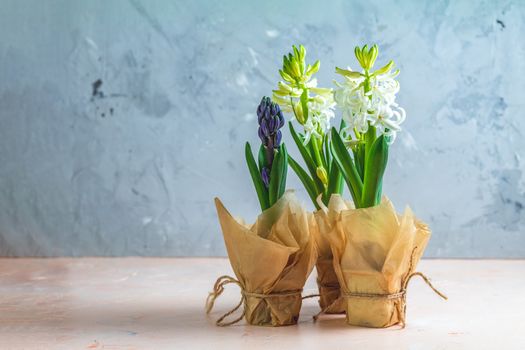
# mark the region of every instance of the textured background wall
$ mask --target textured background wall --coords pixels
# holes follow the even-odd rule
[[[408,203],[435,231],[426,255],[437,257],[525,257],[524,115],[525,87],[525,5],[523,1],[377,1],[319,1],[308,4],[303,1],[141,1],[1,0],[0,11],[0,255],[16,256],[101,255],[225,255],[224,247],[211,199],[219,195],[233,212],[251,220],[259,207],[243,160],[243,141],[257,142],[254,111],[262,95],[269,94],[275,86],[282,55],[295,43],[304,43],[311,60],[321,58],[320,84],[331,85],[334,66],[356,65],[352,55],[353,45],[371,42],[380,44],[382,60],[393,58],[401,69],[399,101],[409,116],[393,148],[384,189],[400,209]],[[300,188],[295,176],[290,173],[290,186]],[[297,193],[310,206],[303,189]],[[296,152],[286,134],[292,154]]]

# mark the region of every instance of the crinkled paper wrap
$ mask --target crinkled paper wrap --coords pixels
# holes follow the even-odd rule
[[[317,281],[320,297],[319,302],[321,309],[330,314],[345,313],[345,306],[343,300],[340,299],[340,288],[333,264],[333,254],[327,236],[334,227],[341,211],[345,210],[354,209],[353,203],[341,200],[330,200],[328,207],[325,207],[322,202],[318,201],[321,206],[320,210],[314,212],[315,222],[315,227],[311,230],[314,234],[318,253],[318,258],[316,263],[317,277]]]
[[[363,295],[390,295],[403,292],[410,275],[415,269],[423,253],[431,234],[427,226],[416,219],[413,213],[408,207],[402,215],[397,215],[392,203],[384,196],[382,202],[375,207],[341,211],[334,229],[327,235],[334,258],[334,268],[340,284],[345,303],[347,324],[370,327],[388,327],[399,323],[404,324],[405,314],[405,297],[391,298],[363,297]],[[341,203],[341,196],[332,196],[331,200]]]
[[[253,325],[276,326],[296,324],[299,317],[302,301],[300,292],[313,268],[316,260],[316,254],[315,245],[310,233],[310,227],[313,216],[307,213],[297,202],[292,192],[286,192],[284,196],[273,206],[262,213],[254,224],[250,226],[234,219],[225,208],[219,199],[215,200],[218,214],[231,266],[245,294],[245,318],[248,323]],[[264,298],[249,295],[253,293],[264,294],[277,293],[277,295]],[[291,295],[278,295],[279,293],[294,292],[298,292]]]

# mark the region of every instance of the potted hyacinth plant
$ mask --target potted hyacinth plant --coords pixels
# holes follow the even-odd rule
[[[330,122],[335,116],[335,102],[332,88],[317,87],[317,80],[314,76],[320,68],[320,60],[312,64],[306,64],[306,49],[301,44],[299,47],[293,46],[292,51],[283,57],[283,67],[278,71],[283,80],[278,83],[278,88],[273,91],[273,100],[277,102],[284,111],[292,115],[292,119],[302,127],[302,131],[297,132],[291,122],[289,122],[290,132],[305,164],[305,169],[293,158],[289,156],[289,164],[303,184],[317,211],[313,214],[317,223],[312,229],[315,235],[319,256],[316,265],[318,286],[320,297],[319,303],[323,310],[331,304],[331,308],[326,312],[335,313],[343,312],[342,303],[337,305],[333,303],[339,298],[339,285],[332,264],[332,254],[326,237],[327,231],[331,229],[331,225],[326,225],[324,220],[318,220],[320,215],[325,211],[332,194],[341,194],[343,189],[343,178],[330,149]]]
[[[215,323],[220,326],[231,325],[245,318],[248,323],[253,325],[276,326],[296,324],[302,304],[301,291],[316,260],[315,245],[310,233],[310,217],[303,207],[299,205],[292,192],[286,190],[286,185],[288,157],[285,145],[282,141],[281,129],[285,123],[281,108],[269,98],[265,96],[257,108],[258,134],[261,141],[256,162],[249,143],[245,144],[245,156],[248,169],[255,188],[261,209],[261,213],[254,224],[248,225],[242,220],[235,220],[217,197],[215,201],[218,215],[231,265],[236,277],[225,276],[219,277],[207,301],[207,313],[212,310],[215,300],[223,291],[225,285],[232,283],[241,287],[241,300],[235,308],[218,319]],[[240,316],[230,322],[225,319],[238,309],[242,309]]]
[[[387,165],[389,145],[393,143],[397,132],[401,130],[400,124],[405,120],[405,111],[395,102],[399,84],[395,79],[400,70],[393,70],[394,62],[390,61],[379,69],[372,71],[378,55],[378,47],[374,44],[370,49],[366,44],[363,48],[355,47],[355,54],[363,72],[352,71],[350,68],[346,69],[336,68],[336,72],[344,77],[344,82],[340,83],[336,82],[335,98],[337,105],[342,111],[342,117],[345,123],[345,127],[340,133],[332,127],[331,134],[332,138],[331,147],[334,159],[340,170],[350,191],[356,208],[364,208],[377,205],[381,199],[383,176]],[[348,153],[347,149],[351,150],[353,157]]]
[[[288,158],[285,144],[281,143],[282,137],[282,133],[280,129],[284,126],[284,118],[282,112],[277,104],[272,102],[268,96],[263,98],[257,109],[258,123],[258,135],[261,141],[258,154],[258,163],[255,162],[249,141],[245,145],[245,153],[246,161],[257,195],[262,212],[273,205],[281,198],[285,191],[288,162]]]
[[[336,82],[337,87],[334,96],[337,107],[341,109],[344,126],[341,131],[331,128],[330,148],[333,158],[346,183],[353,200],[353,207],[336,195],[331,197],[329,207],[339,208],[335,226],[328,214],[320,219],[332,227],[327,236],[333,255],[333,265],[340,287],[348,324],[372,327],[386,327],[396,324],[405,325],[406,289],[410,278],[417,275],[422,277],[440,296],[445,297],[435,290],[425,276],[415,270],[431,234],[427,226],[416,218],[408,207],[403,214],[397,214],[392,203],[382,193],[382,184],[388,158],[388,152],[405,118],[405,111],[396,103],[396,95],[399,91],[399,84],[396,78],[400,70],[394,70],[394,62],[390,61],[379,69],[373,70],[379,51],[376,45],[355,48],[355,55],[360,67],[359,71],[337,68],[335,72],[342,76],[343,82]]]

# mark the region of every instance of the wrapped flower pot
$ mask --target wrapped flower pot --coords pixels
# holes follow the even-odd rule
[[[317,282],[319,290],[319,304],[321,308],[325,313],[332,314],[345,313],[345,307],[344,302],[340,297],[340,285],[334,267],[332,250],[329,243],[328,236],[334,228],[339,217],[339,213],[343,210],[354,209],[353,205],[349,202],[342,201],[340,196],[336,196],[340,200],[330,200],[328,207],[324,206],[322,202],[318,205],[322,208],[314,213],[316,228],[314,231],[318,254],[316,265],[317,275]]]
[[[425,224],[417,220],[408,207],[402,215],[397,215],[392,204],[385,196],[379,205],[368,208],[342,210],[335,226],[328,236],[334,257],[334,268],[341,286],[341,292],[346,312],[347,324],[370,327],[387,327],[397,324],[404,325],[406,308],[406,288],[411,277],[415,275],[415,270],[430,237],[431,233]],[[341,197],[333,196],[331,201],[342,202]]]
[[[242,293],[242,300],[246,322],[253,325],[272,326],[280,326],[296,324],[298,319],[302,303],[302,289],[308,276],[311,272],[316,260],[315,246],[309,230],[309,220],[314,220],[297,202],[292,193],[287,193],[273,206],[262,213],[251,227],[234,219],[224,207],[220,200],[216,199],[217,212],[223,233],[229,259]]]
[[[211,312],[216,298],[223,292],[225,285],[232,283],[240,286],[241,298],[239,304],[217,320],[216,325],[225,326],[238,322],[244,317],[249,324],[264,326],[281,326],[297,324],[302,303],[302,289],[316,261],[316,252],[314,238],[310,232],[314,219],[296,200],[292,192],[285,191],[288,157],[285,145],[281,144],[281,128],[284,124],[282,113],[278,105],[265,96],[257,109],[259,127],[258,133],[262,143],[259,149],[258,162],[255,162],[249,143],[246,144],[245,153],[247,165],[261,206],[261,213],[253,225],[247,225],[242,221],[235,220],[226,209],[218,198],[215,202],[230,262],[236,277],[223,276],[218,279],[207,301],[207,312]],[[233,320],[227,317],[242,308],[241,316]]]

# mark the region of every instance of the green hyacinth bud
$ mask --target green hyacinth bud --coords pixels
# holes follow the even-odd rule
[[[328,176],[327,172],[324,167],[317,167],[316,172],[317,176],[325,186],[326,185],[328,184]]]

